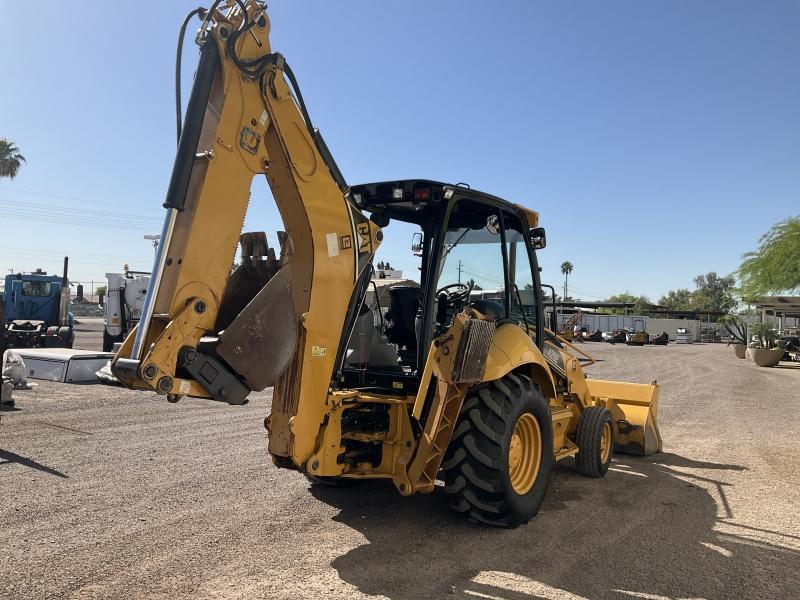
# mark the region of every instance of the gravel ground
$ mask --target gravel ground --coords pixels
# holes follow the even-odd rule
[[[660,422],[665,452],[646,459],[618,456],[604,480],[590,480],[577,475],[568,461],[557,466],[540,516],[514,531],[472,526],[449,512],[441,489],[430,495],[403,499],[385,482],[366,482],[343,490],[310,485],[302,475],[271,466],[262,421],[269,408],[270,393],[255,394],[247,407],[228,407],[205,401],[183,400],[174,406],[152,395],[101,386],[72,386],[41,382],[33,390],[16,393],[17,411],[3,413],[0,435],[0,598],[145,598],[276,599],[381,597],[396,600],[424,598],[554,599],[605,598],[797,598],[800,587],[800,420],[797,409],[800,368],[758,369],[719,344],[639,348],[585,344],[601,361],[589,369],[591,376],[661,384]],[[91,323],[79,326],[77,347],[97,349],[99,328]]]

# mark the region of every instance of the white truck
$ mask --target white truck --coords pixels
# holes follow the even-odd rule
[[[125,337],[139,321],[150,280],[150,273],[127,270],[123,273],[106,273],[107,283],[105,306],[105,322],[103,338],[103,351],[108,352],[113,351],[114,344],[123,341]]]

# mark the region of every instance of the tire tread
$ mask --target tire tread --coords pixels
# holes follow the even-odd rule
[[[577,425],[575,438],[580,450],[575,457],[577,470],[584,476],[596,478],[604,476],[609,466],[601,464],[600,445],[604,425],[606,421],[612,422],[610,413],[606,408],[597,406],[590,406],[583,411]],[[613,422],[612,424],[612,436],[613,434]]]
[[[546,401],[531,378],[520,373],[510,373],[501,379],[490,382],[469,393],[462,408],[459,419],[442,466],[445,489],[451,508],[457,512],[467,515],[470,521],[498,527],[514,527],[530,519],[534,514],[520,515],[510,506],[505,498],[507,482],[507,466],[504,460],[503,439],[513,422],[509,422],[516,406],[529,396],[539,397],[546,406]],[[545,475],[545,486],[549,476],[549,466]]]

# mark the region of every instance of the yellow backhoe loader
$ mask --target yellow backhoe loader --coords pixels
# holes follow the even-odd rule
[[[657,426],[658,386],[593,380],[583,376],[581,355],[544,326],[537,253],[546,243],[537,212],[465,186],[426,180],[401,180],[350,186],[345,181],[318,130],[313,127],[294,75],[283,56],[271,50],[266,6],[252,0],[232,0],[196,12],[203,20],[197,37],[200,57],[183,127],[166,199],[166,217],[142,317],[113,360],[112,371],[128,387],[155,392],[174,402],[184,395],[242,405],[250,392],[272,387],[268,450],[277,466],[298,470],[317,480],[387,478],[402,495],[431,492],[440,479],[452,507],[477,522],[513,527],[535,516],[544,498],[553,462],[573,456],[579,472],[597,478],[607,471],[614,449],[648,455],[662,447]],[[372,277],[375,252],[396,221],[417,229],[409,256],[419,257],[420,283],[391,286],[387,306],[364,302]],[[254,176],[265,175],[286,229],[278,235],[280,254],[268,246],[265,233],[241,233]],[[471,287],[460,282],[462,267],[499,290],[494,299],[471,300]]]

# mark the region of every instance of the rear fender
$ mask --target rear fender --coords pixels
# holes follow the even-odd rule
[[[496,329],[489,352],[483,377],[483,381],[491,381],[499,379],[513,371],[518,371],[528,375],[538,384],[545,397],[549,399],[556,397],[554,380],[544,357],[529,335],[520,327],[513,323],[505,323]]]

